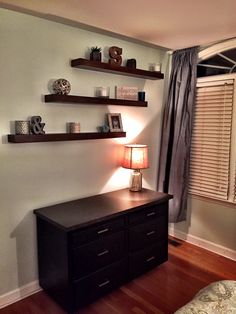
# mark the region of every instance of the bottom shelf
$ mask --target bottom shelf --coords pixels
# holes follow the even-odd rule
[[[62,141],[83,140],[100,139],[115,138],[122,137],[126,137],[126,132],[112,132],[104,133],[92,132],[88,132],[86,133],[58,133],[40,134],[36,135],[32,134],[22,135],[8,135],[8,142],[13,143],[20,143],[39,142]]]

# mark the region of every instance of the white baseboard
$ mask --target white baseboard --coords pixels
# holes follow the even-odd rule
[[[0,296],[0,309],[18,301],[27,297],[41,290],[38,281],[34,281],[21,287],[17,289]]]
[[[173,227],[169,227],[169,235],[173,236],[177,238],[185,241],[205,249],[212,252],[216,253],[225,257],[233,260],[236,261],[236,251],[220,245],[214,243],[198,237],[191,235],[175,229]]]

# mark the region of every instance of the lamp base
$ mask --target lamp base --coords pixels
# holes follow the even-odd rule
[[[142,172],[141,174],[140,170],[134,170],[131,175],[130,182],[130,189],[128,190],[135,192],[137,192],[142,190]]]

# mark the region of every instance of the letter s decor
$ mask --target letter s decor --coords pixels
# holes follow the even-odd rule
[[[110,58],[109,60],[109,64],[114,65],[120,66],[122,62],[122,58],[121,56],[122,52],[122,48],[116,47],[117,46],[113,46],[109,48],[109,54]]]

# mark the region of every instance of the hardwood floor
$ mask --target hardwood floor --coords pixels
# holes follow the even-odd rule
[[[202,288],[208,284],[218,280],[227,279],[236,280],[236,262],[187,243],[177,240],[181,244],[178,246],[169,245],[169,261],[144,275],[123,286],[89,306],[80,310],[78,314],[171,314],[186,303]],[[42,291],[27,298],[0,310],[0,314],[65,314],[65,312],[56,304]]]

